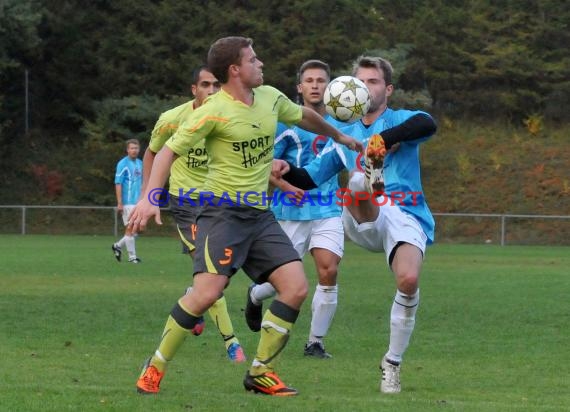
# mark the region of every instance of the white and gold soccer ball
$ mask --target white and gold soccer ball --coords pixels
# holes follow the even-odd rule
[[[337,120],[344,122],[352,122],[360,119],[366,114],[370,106],[370,97],[369,92],[365,84],[360,80],[351,76],[341,76],[332,80],[327,86],[325,90],[323,99],[327,113]]]

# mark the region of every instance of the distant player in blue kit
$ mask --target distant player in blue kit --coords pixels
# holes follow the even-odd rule
[[[342,207],[328,199],[334,199],[339,188],[338,178],[336,174],[319,185],[319,187],[306,193],[283,180],[269,180],[277,186],[273,196],[274,202],[271,209],[301,257],[310,252],[314,260],[318,276],[318,281],[311,305],[312,313],[311,329],[304,350],[304,355],[319,358],[331,358],[330,354],[325,351],[323,340],[329,329],[336,311],[338,290],[337,283],[338,266],[343,255],[344,247],[344,233],[341,219]],[[280,124],[275,141],[275,158],[285,160],[299,167],[306,165],[313,161],[331,138],[309,132],[297,126],[288,129]],[[323,101],[324,91],[330,80],[330,69],[328,64],[319,60],[308,60],[302,64],[299,70],[297,90],[302,98],[302,104],[316,111],[328,122],[337,127],[344,125],[327,114]],[[262,301],[275,295],[275,289],[268,283],[249,286],[245,314],[248,325],[253,331],[261,330],[262,310]],[[283,197],[288,193],[296,195],[301,204],[296,207],[294,198]],[[313,201],[303,202],[309,196]]]
[[[128,253],[128,261],[131,263],[139,263],[142,261],[137,257],[135,245],[135,237],[127,227],[130,215],[139,198],[142,186],[143,168],[143,163],[138,157],[140,150],[140,142],[136,139],[129,139],[126,143],[127,156],[124,157],[117,163],[115,177],[115,190],[117,201],[117,209],[122,215],[123,222],[126,227],[123,237],[117,242],[112,245],[112,250],[117,261],[121,261],[122,253],[122,249],[125,245]]]
[[[305,189],[316,187],[345,168],[352,172],[347,191],[338,201],[344,205],[342,218],[345,232],[354,242],[367,249],[376,252],[385,251],[388,265],[394,274],[397,288],[390,316],[390,338],[389,349],[383,357],[380,366],[382,373],[380,389],[384,393],[397,393],[401,392],[400,379],[400,365],[415,326],[415,316],[419,302],[419,277],[426,248],[434,239],[434,220],[425,200],[420,178],[419,145],[436,132],[436,124],[429,114],[420,111],[394,110],[387,107],[387,101],[394,88],[392,81],[392,68],[389,62],[381,58],[360,56],[354,64],[353,75],[364,82],[369,90],[372,102],[368,113],[361,120],[341,129],[346,133],[353,136],[367,146],[364,156],[349,152],[331,142],[315,161],[301,169],[290,166],[290,171],[282,176],[295,186]]]

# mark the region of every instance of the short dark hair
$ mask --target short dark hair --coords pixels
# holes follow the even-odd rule
[[[201,72],[204,70],[209,72],[211,70],[204,64],[202,64],[194,69],[192,73],[192,85],[197,85],[199,81]]]
[[[311,59],[302,63],[298,71],[297,78],[297,83],[301,83],[301,79],[303,75],[306,70],[315,68],[324,70],[326,73],[328,78],[330,79],[330,75],[331,73],[330,68],[328,64],[320,60],[315,59]]]
[[[392,80],[393,68],[389,61],[380,57],[374,56],[366,56],[362,55],[357,58],[354,63],[352,70],[352,74],[355,75],[358,68],[375,68],[383,72],[386,85],[392,85]]]
[[[228,79],[228,70],[231,64],[239,64],[242,56],[242,49],[253,45],[253,39],[239,36],[231,36],[218,39],[210,47],[207,58],[207,63],[208,67],[212,73],[222,84],[227,83]]]

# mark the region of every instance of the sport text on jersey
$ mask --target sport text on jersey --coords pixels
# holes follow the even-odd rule
[[[186,164],[188,168],[196,168],[205,167],[207,164],[207,153],[206,148],[202,147],[188,149]]]
[[[232,148],[234,152],[241,152],[242,159],[241,165],[245,168],[253,167],[262,160],[273,154],[273,137],[269,136],[263,136],[261,137],[254,137],[247,140],[232,143]],[[262,152],[259,152],[260,148]]]

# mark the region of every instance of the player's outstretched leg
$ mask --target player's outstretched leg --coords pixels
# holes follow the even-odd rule
[[[274,300],[264,316],[262,322],[260,339],[256,355],[249,370],[246,374],[243,383],[246,390],[267,395],[284,397],[285,396],[294,396],[298,394],[297,390],[286,385],[283,382],[274,371],[274,365],[279,355],[284,348],[289,338],[289,333],[300,312],[277,300]]]
[[[154,394],[159,392],[160,383],[165,373],[168,361],[172,359],[186,338],[191,332],[194,327],[200,322],[202,316],[196,316],[182,306],[181,300],[179,300],[172,310],[170,315],[167,320],[159,346],[152,357],[145,363],[143,370],[136,384],[138,392],[144,394]]]
[[[401,392],[400,377],[400,368],[403,355],[409,344],[415,325],[415,316],[419,303],[419,288],[414,295],[409,295],[397,290],[392,307],[391,314],[390,342],[388,351],[381,361],[380,367],[382,374],[380,385],[381,392],[393,394]]]

